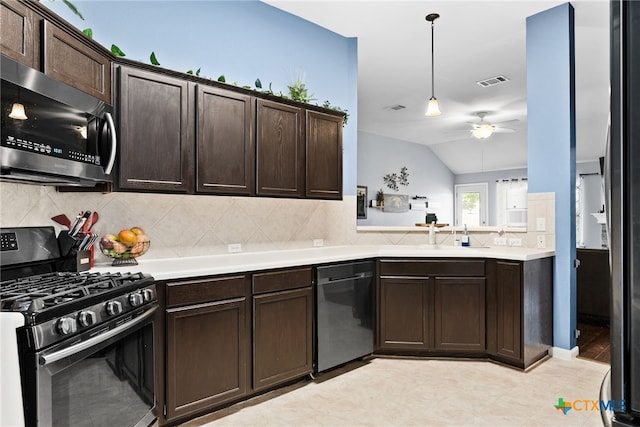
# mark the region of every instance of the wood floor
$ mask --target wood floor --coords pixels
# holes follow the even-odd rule
[[[579,357],[605,363],[610,363],[610,335],[609,326],[605,324],[578,322],[578,328],[581,332],[577,342],[579,349]]]

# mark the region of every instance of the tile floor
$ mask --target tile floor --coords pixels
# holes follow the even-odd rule
[[[284,388],[188,422],[184,427],[247,426],[494,426],[602,426],[600,412],[588,410],[571,410],[565,415],[554,407],[562,397],[566,403],[576,400],[597,400],[602,379],[609,368],[608,364],[580,359],[567,361],[551,358],[525,373],[511,368],[484,361],[456,360],[424,360],[401,358],[375,358],[365,362],[355,362],[321,375],[313,381],[302,381]]]

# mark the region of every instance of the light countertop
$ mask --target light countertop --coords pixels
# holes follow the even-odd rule
[[[424,245],[341,246],[329,246],[314,248],[258,252],[244,252],[228,254],[188,257],[154,259],[142,257],[138,259],[138,265],[111,267],[111,262],[106,260],[97,262],[91,272],[141,272],[152,275],[156,280],[163,280],[245,272],[308,265],[316,265],[335,262],[380,257],[447,258],[474,258],[501,259],[525,261],[553,256],[555,251],[546,249],[515,248],[511,247],[500,248],[440,246],[435,248]]]

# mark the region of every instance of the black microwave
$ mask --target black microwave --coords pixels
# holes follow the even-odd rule
[[[112,182],[111,175],[116,156],[117,145],[116,130],[112,116],[113,108],[101,100],[65,84],[2,55],[1,69],[1,130],[0,153],[1,165],[0,180],[45,185],[94,186],[98,183]]]

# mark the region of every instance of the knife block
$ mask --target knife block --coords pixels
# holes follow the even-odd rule
[[[90,269],[92,262],[91,250],[78,250],[77,246],[80,244],[80,241],[69,235],[68,231],[61,231],[58,237],[58,241],[61,257],[57,265],[57,271],[76,272],[86,271]]]

